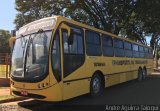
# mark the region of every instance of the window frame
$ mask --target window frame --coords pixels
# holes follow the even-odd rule
[[[89,56],[102,56],[102,47],[101,34],[97,32],[92,30],[86,29],[85,32],[85,43],[86,47],[85,45],[86,51],[86,55]],[[88,55],[87,48],[87,44],[88,44],[100,47],[99,50],[100,48],[100,54],[93,55],[89,54]],[[92,34],[94,33],[98,35],[99,37],[99,44],[94,44],[90,42],[87,42],[87,34],[88,32]]]
[[[134,43],[132,43],[132,48],[133,58],[140,58],[139,45]],[[134,50],[134,45],[138,47],[138,51],[136,50]],[[136,57],[134,56],[134,52],[138,53],[138,57]]]
[[[132,52],[132,43],[127,41],[124,41],[124,49],[127,50],[131,50]],[[126,48],[125,47],[125,43],[127,43],[131,45],[131,48],[130,49]]]
[[[139,51],[139,52],[143,52],[144,54],[144,47],[140,45],[138,45]],[[140,50],[140,48],[143,48],[143,50]]]
[[[100,39],[101,37],[101,45],[102,48],[101,48],[103,56],[108,57],[114,57],[114,50],[113,37],[109,35],[103,34],[102,33]],[[112,48],[113,52],[113,54],[111,55],[104,54],[103,49],[104,48]],[[105,38],[110,38],[112,42],[112,46],[106,45],[103,44],[103,41],[105,40],[102,40],[103,39]]]
[[[124,41],[124,47],[125,53],[125,57],[129,58],[133,58],[133,52],[132,49],[133,51],[132,44],[132,43],[128,41]],[[132,55],[131,57],[130,57],[126,55],[126,51],[131,51]],[[125,43],[132,45],[131,46],[131,48],[130,49],[125,47]]]
[[[76,28],[81,30],[82,33],[82,34],[75,32],[77,35],[81,35],[82,36],[82,40],[83,52],[82,54],[76,53],[69,53],[71,52],[65,53],[64,50],[64,45],[63,42],[64,44],[63,35],[63,31],[66,32],[68,31],[65,29],[62,30],[62,44],[63,52],[63,56],[64,54],[73,55],[85,55],[85,51],[84,40],[84,30],[82,28],[80,29],[80,27],[73,26],[74,25],[69,25],[72,30],[72,27]],[[68,46],[69,48],[69,45]],[[77,48],[77,50],[78,50],[78,49]]]
[[[67,24],[71,29],[73,27],[81,30],[82,34],[82,38],[83,48],[83,54],[78,54],[68,53],[64,53],[64,48],[63,43],[64,43],[63,39],[63,35],[62,33],[61,35],[62,39],[61,37],[62,41],[61,39],[62,44],[62,48],[63,60],[63,68],[65,64],[64,61],[64,57],[67,56],[82,56],[83,58],[83,60],[80,66],[78,66],[73,70],[70,72],[69,73],[64,71],[64,67],[63,70],[63,76],[64,78],[68,76],[73,73],[73,72],[79,68],[84,64],[85,60],[85,44],[84,46],[85,43],[84,38],[85,40],[84,35],[85,30],[84,32],[83,27],[80,27],[76,25],[68,23],[64,23]],[[60,32],[63,33],[64,30],[65,32],[65,29],[64,29]],[[67,33],[67,30],[66,31]]]
[[[118,38],[114,38],[113,42],[114,46],[114,48],[124,49],[124,40]],[[117,47],[117,45],[115,48],[115,39],[121,41],[122,43],[122,47],[118,47],[120,46]]]
[[[114,56],[117,57],[125,57],[125,53],[124,44],[124,40],[119,38],[114,38],[113,41],[114,52]],[[115,48],[115,39],[121,41],[122,43],[122,47],[118,47],[120,46],[117,47],[117,45]],[[123,56],[118,56],[120,55],[117,56],[115,52],[116,52],[117,49],[119,49],[123,50]]]
[[[145,55],[144,46],[140,45],[138,45],[139,53],[139,58],[145,58]],[[141,57],[141,54],[143,54],[143,57]],[[141,50],[142,47],[143,50]]]

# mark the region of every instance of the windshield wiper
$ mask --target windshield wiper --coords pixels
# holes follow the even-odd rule
[[[43,29],[39,29],[36,34],[32,37],[31,36],[32,34],[29,36],[28,43],[25,49],[26,49],[25,52],[24,65],[24,75],[28,72],[29,68],[29,67],[26,66],[27,60],[28,55],[29,57],[29,52],[28,51],[30,47],[31,43],[33,43],[33,38],[34,38],[40,33],[44,32]]]
[[[26,39],[24,47],[22,45],[22,49],[23,47],[24,49],[23,52],[23,57],[24,55],[25,49],[27,42],[27,41]]]

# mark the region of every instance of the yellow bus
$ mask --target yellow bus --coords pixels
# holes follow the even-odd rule
[[[152,69],[152,60],[153,62],[152,53],[152,49],[149,47],[122,37],[117,36],[108,32],[103,31],[63,17],[59,16],[54,16],[35,21],[28,24],[20,28],[17,32],[15,45],[13,51],[12,57],[11,80],[11,90],[13,95],[22,96],[33,98],[40,100],[49,101],[62,101],[88,93],[89,93],[93,96],[97,96],[101,94],[104,88],[127,81],[131,80],[136,79],[140,81],[145,79],[145,77],[151,73]]]

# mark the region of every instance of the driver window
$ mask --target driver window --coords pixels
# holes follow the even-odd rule
[[[71,44],[68,43],[68,38],[69,40],[68,33],[66,30],[62,30],[62,35],[63,45],[64,61],[64,77],[68,76],[70,74],[77,69],[83,64],[84,60],[84,54],[83,39],[83,30],[79,28],[71,27],[71,31],[73,39],[73,43]]]

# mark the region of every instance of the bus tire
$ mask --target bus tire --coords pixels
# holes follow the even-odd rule
[[[146,79],[147,73],[147,69],[145,68],[143,68],[143,79]]]
[[[142,81],[143,77],[143,71],[140,67],[138,70],[138,80],[139,82]]]
[[[93,97],[98,96],[102,93],[103,89],[102,80],[100,76],[101,75],[95,74],[94,74],[91,79],[90,86],[90,95]]]

